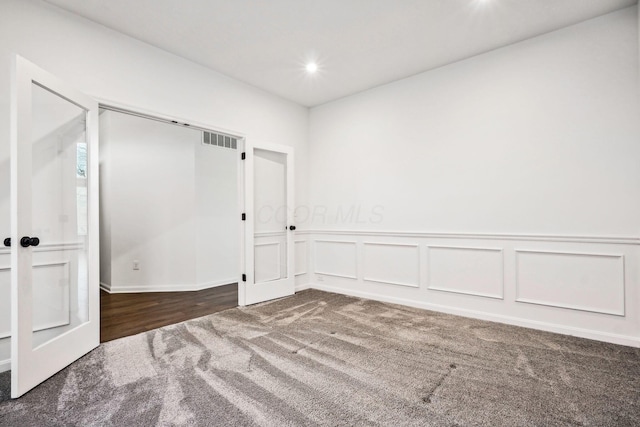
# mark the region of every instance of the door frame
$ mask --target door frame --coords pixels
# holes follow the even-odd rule
[[[177,126],[187,126],[191,129],[223,134],[235,137],[237,141],[237,179],[236,177],[238,199],[236,209],[239,222],[245,212],[245,200],[244,172],[245,163],[241,156],[246,150],[246,135],[242,132],[237,131],[210,124],[189,119],[122,103],[102,97],[93,96],[97,101],[100,108],[131,115],[151,120],[155,120]],[[238,295],[240,292],[240,288],[244,272],[245,240],[245,232],[244,221],[240,221],[243,223],[239,226],[239,240],[237,273]],[[238,296],[238,306],[240,301]]]

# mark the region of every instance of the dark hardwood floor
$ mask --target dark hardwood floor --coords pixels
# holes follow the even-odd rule
[[[237,283],[218,287],[200,291],[186,292],[132,293],[122,294],[110,294],[101,290],[101,334],[100,341],[104,342],[131,335],[231,308],[237,307]]]

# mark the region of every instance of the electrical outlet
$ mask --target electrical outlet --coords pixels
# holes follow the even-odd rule
[[[133,270],[140,270],[140,262],[138,260],[134,260],[133,263]]]

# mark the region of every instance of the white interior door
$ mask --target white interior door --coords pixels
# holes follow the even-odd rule
[[[295,226],[293,222],[294,195],[293,170],[293,148],[284,146],[267,144],[253,144],[249,142],[246,144],[245,175],[245,208],[246,212],[245,231],[245,280],[241,281],[239,287],[239,305],[248,305],[294,294],[294,234]]]
[[[12,398],[20,396],[99,345],[98,160],[98,103],[25,60],[17,56],[13,83],[11,159],[11,366]]]

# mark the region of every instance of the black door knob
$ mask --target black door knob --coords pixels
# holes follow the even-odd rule
[[[292,231],[296,230],[296,226],[293,225],[288,228]]]
[[[35,237],[32,238],[27,236],[23,236],[20,241],[20,245],[25,248],[31,246],[38,246],[40,242],[39,238]]]
[[[11,238],[5,238],[4,241],[4,246],[6,247],[10,247],[11,245]]]

